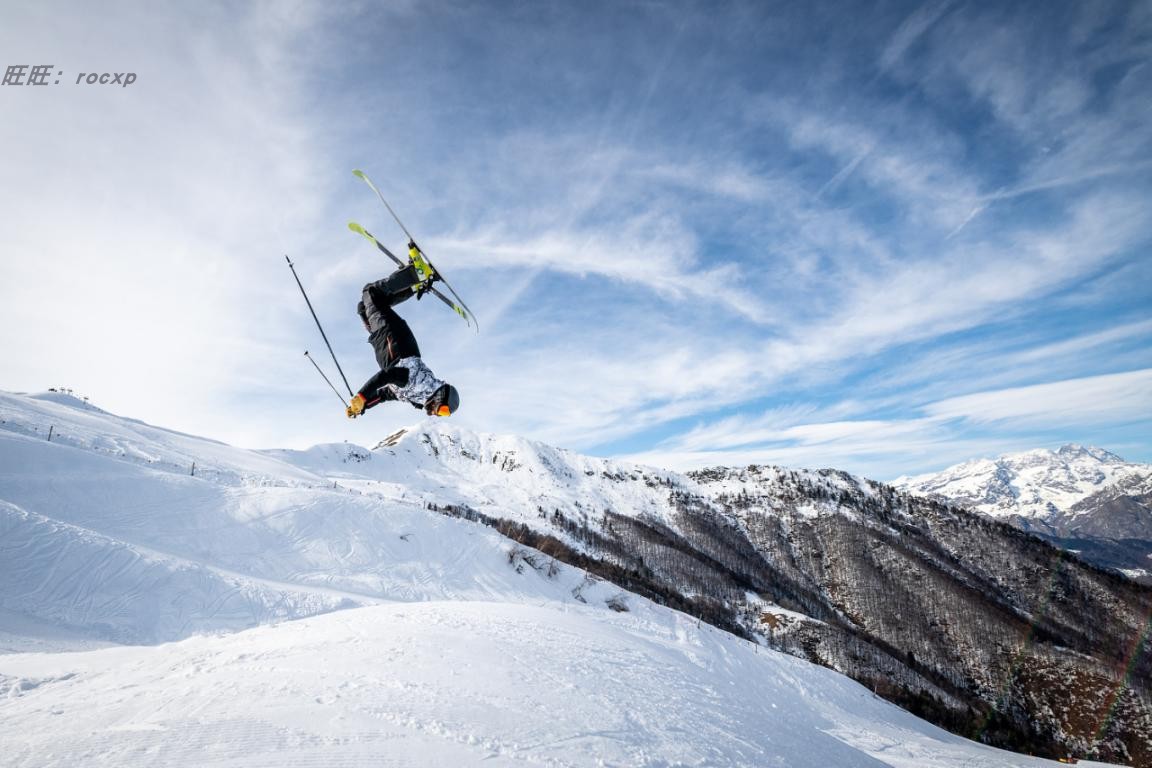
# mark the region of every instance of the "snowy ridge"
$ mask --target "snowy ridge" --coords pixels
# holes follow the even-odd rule
[[[0,393],[0,432],[42,440],[50,435],[54,445],[64,445],[177,474],[190,474],[194,467],[201,477],[210,477],[218,483],[259,485],[263,483],[292,484],[314,482],[316,478],[254,452],[238,449],[219,442],[172,431],[108,413],[88,403],[62,393],[48,392],[24,397]]]
[[[1006,520],[1016,526],[1045,537],[1090,562],[1120,572],[1143,583],[1152,584],[1152,465],[1128,462],[1107,451],[1068,444],[1056,451],[1041,450],[967,462],[934,475],[900,479],[898,485],[910,492],[947,500],[984,514]]]
[[[893,485],[918,494],[940,496],[992,516],[1001,517],[1016,516],[1043,521],[1072,510],[1081,501],[1112,486],[1152,477],[1152,466],[1130,463],[1111,453],[1098,448],[1068,445],[1055,450],[1041,449],[989,459],[976,459],[929,475],[899,478]]]
[[[794,470],[769,467],[757,468],[752,477],[746,472],[725,472],[723,481],[717,481],[706,471],[685,475],[644,465],[582,455],[520,437],[473,433],[445,423],[431,422],[399,432],[369,451],[358,446],[342,445],[317,446],[307,451],[271,451],[266,453],[362,492],[379,495],[422,493],[427,500],[468,506],[537,524],[542,512],[563,511],[587,520],[604,510],[626,510],[629,516],[671,524],[673,515],[667,502],[669,491],[705,494],[734,494],[751,489],[762,495],[784,488],[798,477],[828,490],[830,497],[848,489],[874,495],[878,484],[839,472]],[[852,514],[839,504],[827,503],[810,505],[801,510],[807,516]]]
[[[1039,766],[1053,763],[1003,752],[952,736],[888,704],[842,675],[749,643],[513,543],[486,526],[428,510],[429,506],[458,505],[547,527],[557,520],[596,522],[609,508],[675,524],[668,496],[708,491],[758,494],[796,479],[767,467],[748,476],[685,477],[650,468],[584,457],[517,438],[475,435],[441,423],[414,429],[372,450],[346,445],[254,453],[162,430],[71,403],[0,394],[0,637],[10,649],[89,647],[98,642],[175,643],[74,653],[0,655],[0,716],[7,727],[0,765],[469,765],[560,765],[971,766]],[[878,486],[836,473],[804,473],[802,480],[828,493],[878,494]],[[819,501],[807,508],[815,520],[852,514],[840,504]],[[811,621],[780,610],[780,620]],[[252,627],[225,637],[201,635]],[[191,475],[191,462],[213,471]]]

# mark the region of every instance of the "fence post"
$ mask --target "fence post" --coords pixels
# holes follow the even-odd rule
[[[54,430],[54,425],[51,425],[49,431],[47,441],[51,442]]]
[[[190,471],[191,476],[195,477],[196,464],[197,463],[193,462],[191,468],[191,473]]]

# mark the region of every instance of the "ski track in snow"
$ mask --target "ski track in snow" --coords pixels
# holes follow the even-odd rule
[[[113,416],[61,395],[36,398],[0,393],[0,651],[40,651],[0,655],[0,766],[648,766],[1018,768],[1056,764],[996,750],[953,736],[896,708],[840,674],[756,646],[630,594],[626,614],[605,607],[622,590],[564,566],[551,577],[532,568],[514,569],[511,542],[484,526],[426,511],[424,502],[466,504],[510,517],[528,510],[650,509],[669,473],[572,455],[515,438],[476,437],[445,426],[372,453],[356,446],[320,446],[310,451],[248,452]],[[650,474],[652,492],[620,490],[600,477]]]

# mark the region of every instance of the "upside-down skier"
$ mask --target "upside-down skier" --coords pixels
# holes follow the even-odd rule
[[[383,401],[402,400],[434,416],[449,416],[459,408],[460,398],[455,387],[437,378],[424,362],[414,335],[407,322],[396,313],[393,307],[416,295],[419,299],[439,277],[424,259],[414,243],[409,243],[410,263],[386,277],[364,286],[357,310],[375,353],[380,370],[366,382],[352,399],[346,411],[348,418],[354,418]]]

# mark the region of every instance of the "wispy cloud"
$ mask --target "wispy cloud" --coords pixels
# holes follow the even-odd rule
[[[569,232],[552,231],[517,242],[510,233],[483,234],[468,240],[437,239],[434,244],[445,254],[458,254],[460,262],[464,262],[465,254],[484,253],[484,268],[527,268],[581,276],[593,275],[632,284],[641,290],[650,290],[674,300],[715,302],[753,321],[763,321],[764,312],[760,302],[732,278],[740,271],[735,264],[702,264],[695,236],[674,218],[642,216],[632,220],[611,231],[596,229]]]
[[[1043,414],[980,421],[966,407],[1006,408],[1049,385],[1056,405],[1079,387],[1102,396],[1120,383],[1095,378],[1147,367],[1148,200],[1152,198],[1147,19],[1130,9],[1057,3],[1049,9],[937,0],[863,14],[820,6],[599,4],[593,12],[555,3],[511,10],[498,3],[362,6],[333,17],[318,3],[238,8],[223,4],[142,14],[128,1],[95,15],[80,5],[12,11],[0,36],[14,60],[72,50],[66,69],[107,61],[140,70],[138,85],[124,91],[0,89],[8,108],[0,135],[7,184],[0,192],[0,247],[20,257],[0,261],[0,340],[13,361],[6,387],[75,386],[114,410],[248,444],[295,444],[345,439],[367,442],[419,415],[398,406],[349,425],[301,354],[321,343],[281,258],[292,253],[355,387],[375,365],[352,311],[360,286],[390,266],[344,227],[356,218],[389,242],[402,236],[349,169],[368,169],[482,321],[479,337],[436,304],[411,302],[403,307],[433,368],[463,390],[465,427],[533,436],[586,450],[663,456],[670,462],[769,460],[828,465],[847,460],[889,477],[933,456],[988,453],[1028,436],[1046,436]],[[50,218],[82,235],[83,249],[44,232]],[[1066,427],[1070,434],[1110,423],[1106,412],[1088,407],[1092,420]],[[1049,425],[1070,424],[1055,407]],[[419,40],[420,56],[399,55]]]
[[[719,465],[807,463],[820,456],[837,459],[830,465],[847,468],[883,479],[893,476],[882,469],[897,456],[910,471],[933,470],[963,459],[1049,442],[1053,428],[1066,428],[1068,435],[1081,435],[1114,422],[1142,429],[1152,425],[1152,368],[1135,371],[980,392],[923,404],[914,418],[813,420],[867,407],[868,403],[846,403],[821,412],[773,411],[753,419],[734,417],[688,432],[652,450],[631,455],[632,460],[687,469]],[[972,436],[972,427],[998,426],[1003,434]]]
[[[1019,426],[1077,426],[1116,422],[1146,422],[1152,419],[1152,368],[1136,371],[1047,383],[957,397],[929,405],[924,410],[931,417],[937,419],[962,419],[976,423],[1007,422]]]
[[[0,267],[0,335],[9,355],[6,386],[33,390],[55,385],[73,386],[111,409],[179,428],[238,440],[273,427],[271,418],[260,427],[220,408],[219,395],[242,382],[285,376],[274,346],[281,292],[268,290],[283,264],[282,254],[309,243],[322,204],[316,182],[319,164],[307,129],[297,116],[301,105],[286,53],[320,17],[307,6],[234,8],[208,4],[186,13],[142,13],[134,3],[111,3],[98,13],[47,5],[8,10],[2,36],[10,63],[52,63],[68,76],[96,67],[137,72],[137,82],[123,89],[77,86],[68,80],[47,88],[5,89],[0,95],[11,118],[0,125],[6,181],[0,195],[6,214],[0,232],[7,253]]]
[[[981,210],[989,203],[1067,187],[1081,186],[1088,182],[1113,177],[1143,176],[1152,170],[1152,158],[1129,164],[1119,164],[1098,166],[1076,174],[1053,178],[1044,178],[1032,179],[1022,185],[1004,189],[982,196]]]
[[[847,374],[867,370],[870,360],[896,349],[1021,318],[1031,303],[1060,291],[1116,261],[1143,236],[1138,199],[1101,193],[1071,200],[1056,227],[1026,219],[996,230],[994,237],[956,237],[988,203],[979,169],[965,165],[962,139],[951,129],[899,105],[892,114],[849,113],[839,120],[777,100],[755,104],[753,113],[786,132],[797,155],[825,155],[845,164],[834,179],[817,188],[791,175],[755,173],[751,163],[685,161],[662,156],[659,147],[609,149],[599,140],[596,154],[580,158],[594,168],[609,163],[616,188],[585,184],[585,166],[570,149],[582,143],[574,133],[534,138],[533,157],[545,157],[574,187],[559,199],[574,201],[578,215],[551,214],[535,205],[525,220],[441,240],[436,244],[462,264],[467,254],[486,253],[485,266],[532,270],[534,275],[570,274],[590,279],[583,289],[596,292],[599,278],[656,292],[665,305],[637,302],[634,311],[605,304],[601,329],[555,326],[558,356],[537,347],[533,353],[541,362],[524,381],[479,383],[517,392],[515,403],[559,404],[568,417],[565,427],[546,426],[549,417],[515,418],[516,427],[586,448],[687,418],[755,402],[784,385],[787,398],[802,398],[801,381],[826,386]],[[746,230],[784,256],[786,279],[770,286],[761,271],[715,263],[699,221],[682,206],[689,193],[757,210],[764,228]],[[857,176],[875,196],[901,210],[902,221],[885,229],[876,226],[857,191],[832,206],[822,196],[847,193],[848,176]],[[593,351],[565,340],[598,334],[644,339]],[[741,445],[750,444],[748,417],[708,432],[722,448],[739,429]],[[657,329],[641,316],[656,310],[694,318],[687,326]],[[771,323],[769,333],[741,323],[699,322],[720,307],[753,324]],[[870,420],[864,433],[886,439],[879,420]],[[985,346],[969,350],[968,365],[992,351]],[[545,382],[546,399],[533,397],[532,382]],[[926,367],[949,350],[937,348],[921,364]],[[591,210],[608,214],[600,222],[586,218]],[[587,362],[571,376],[573,357]],[[495,406],[485,417],[508,419]],[[547,282],[533,281],[532,291],[546,291]],[[1043,365],[1033,363],[1032,375],[1043,372]],[[615,202],[627,201],[622,215]]]
[[[954,3],[949,0],[932,0],[922,4],[909,14],[895,31],[882,51],[879,58],[879,65],[882,71],[891,70],[903,57],[906,51],[920,39],[925,33]]]

